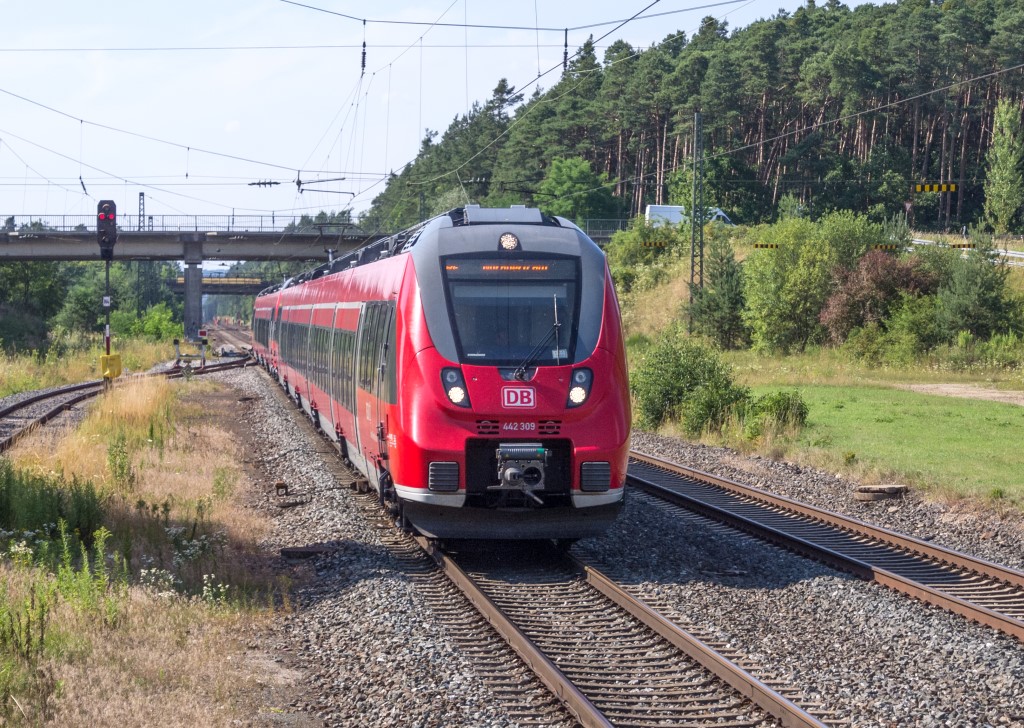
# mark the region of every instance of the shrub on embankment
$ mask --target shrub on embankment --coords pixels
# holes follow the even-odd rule
[[[768,431],[784,427],[799,428],[806,422],[807,408],[798,392],[777,392],[754,398],[747,388],[735,384],[730,367],[722,362],[716,351],[674,328],[648,349],[642,359],[631,369],[630,384],[637,424],[641,427],[654,430],[669,422],[678,422],[687,436],[698,437],[706,433],[721,434],[730,422],[740,423],[746,436],[753,440]]]

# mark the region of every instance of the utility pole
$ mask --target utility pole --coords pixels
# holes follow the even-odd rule
[[[691,216],[691,236],[689,305],[693,303],[693,286],[703,287],[704,241],[704,216],[705,212],[703,179],[704,173],[704,151],[701,113],[697,111],[694,116],[693,181]],[[688,306],[688,331],[692,334],[692,315]]]

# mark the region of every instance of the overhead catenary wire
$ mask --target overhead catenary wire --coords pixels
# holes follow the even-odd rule
[[[210,150],[167,140],[105,124],[84,119],[43,103],[0,87],[0,93],[4,94],[59,115],[94,127],[185,150],[189,152],[194,150],[200,153],[222,158],[263,166],[285,170],[293,170],[294,167]],[[327,172],[327,170],[319,170],[319,172]]]
[[[291,0],[279,0],[279,2],[364,23],[387,25],[425,26],[501,30],[509,31],[554,32],[589,30],[607,26],[621,24],[638,18],[634,16],[626,19],[614,19],[564,28],[495,24],[443,23],[439,22],[380,19],[367,19]],[[717,3],[709,5],[684,8],[645,15],[638,19],[649,19],[684,13],[731,3]]]

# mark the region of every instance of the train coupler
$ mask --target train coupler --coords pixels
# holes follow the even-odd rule
[[[488,486],[489,491],[519,491],[539,505],[545,504],[535,491],[543,490],[545,486],[545,470],[548,462],[550,451],[539,443],[501,443],[496,450],[497,470],[499,484]]]

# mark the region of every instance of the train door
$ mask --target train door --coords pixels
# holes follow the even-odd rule
[[[283,307],[278,297],[275,301],[271,314],[271,318],[269,340],[270,342],[269,351],[272,369],[280,381],[279,367],[279,363],[281,355],[281,315]]]
[[[362,304],[357,330],[354,365],[355,369],[352,379],[352,397],[354,424],[352,436],[355,441],[355,452],[369,481],[377,487],[377,474],[367,448],[372,441],[372,401],[368,362],[371,356],[371,334],[375,328],[377,308],[374,301]]]
[[[389,383],[392,378],[386,375],[389,332],[393,329],[394,306],[387,302],[370,302],[365,304],[360,321],[358,358],[356,415],[360,454],[365,463],[367,476],[379,491],[379,473],[387,456],[387,441],[386,406],[389,400],[394,399],[393,388]]]

